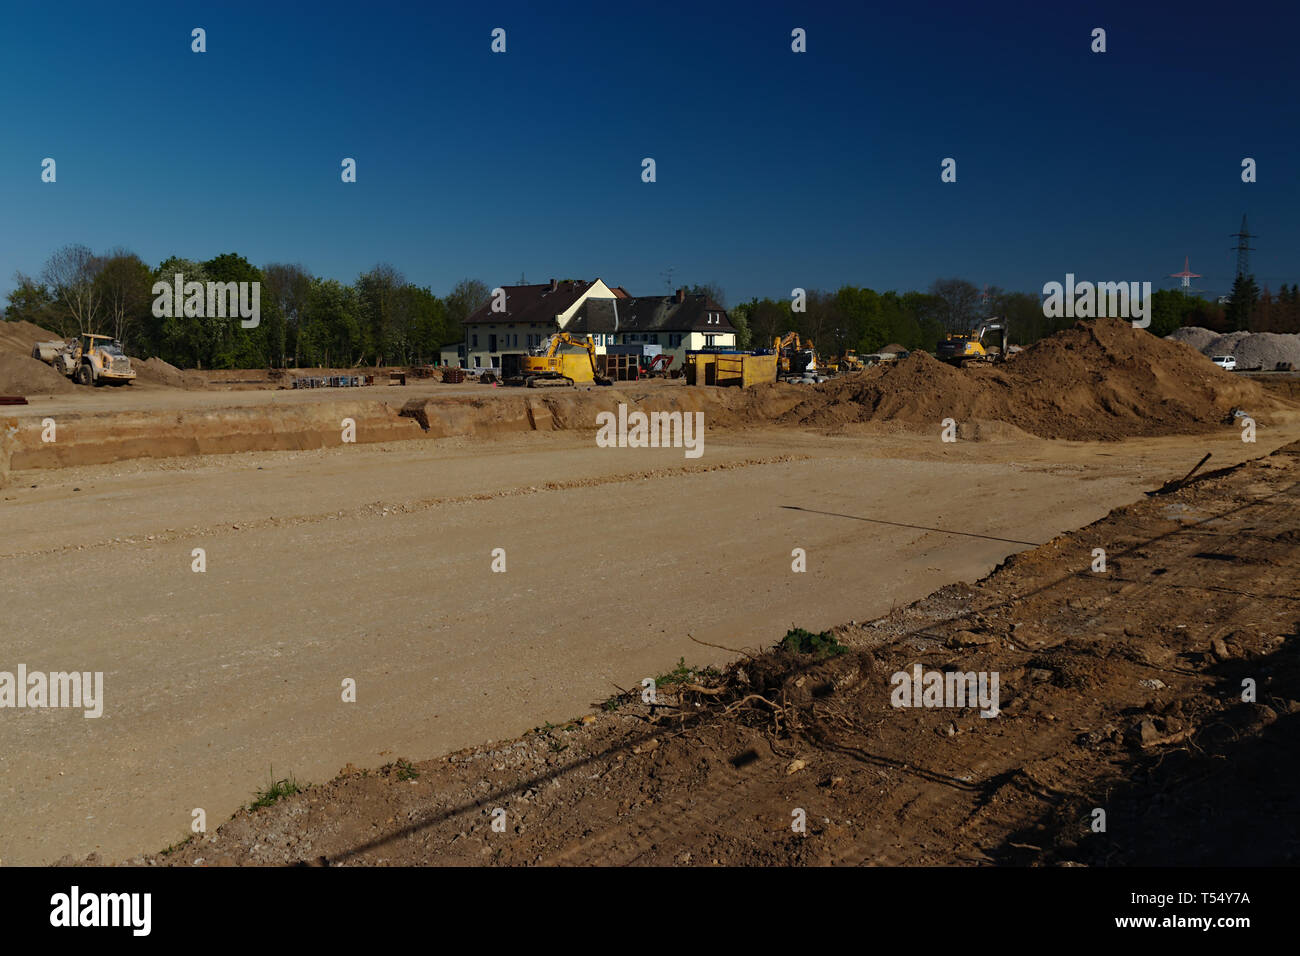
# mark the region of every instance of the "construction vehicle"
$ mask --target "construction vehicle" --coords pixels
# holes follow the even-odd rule
[[[811,339],[801,340],[797,332],[792,331],[774,338],[773,349],[777,356],[777,380],[804,382],[826,381],[827,377],[821,373],[821,362]]]
[[[121,385],[130,383],[137,377],[119,341],[110,336],[83,333],[80,339],[35,343],[31,356],[48,364],[77,383],[86,386],[97,386],[103,384]]]
[[[831,367],[841,373],[855,372],[864,370],[867,366],[855,350],[846,350],[842,355],[832,359]]]
[[[641,366],[641,376],[649,378],[653,377],[668,378],[675,356],[664,353],[648,357]]]
[[[992,317],[982,322],[974,330],[952,333],[939,343],[935,355],[941,361],[960,367],[977,362],[1000,362],[1005,360],[1008,352],[1008,324],[1004,318]],[[996,338],[989,333],[1001,333]]]
[[[600,374],[597,368],[595,345],[590,334],[583,340],[579,340],[564,332],[558,332],[551,335],[546,344],[528,355],[520,356],[518,374],[505,381],[506,385],[523,385],[531,388],[561,386],[572,386],[578,383],[594,382],[600,385],[611,385],[611,381]],[[573,346],[583,350],[586,354],[564,353],[559,350],[562,345]]]

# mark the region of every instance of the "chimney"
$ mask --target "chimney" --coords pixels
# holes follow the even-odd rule
[[[556,278],[550,278],[550,292],[556,292],[558,286]]]
[[[686,295],[686,291],[685,287],[677,289],[677,294],[676,298],[678,303],[684,303]]]

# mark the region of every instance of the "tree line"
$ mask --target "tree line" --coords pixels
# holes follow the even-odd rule
[[[835,291],[808,290],[802,311],[794,311],[792,300],[753,299],[730,310],[729,315],[741,333],[742,347],[770,347],[774,337],[796,330],[804,339],[811,338],[822,356],[838,355],[849,349],[868,354],[889,345],[900,345],[906,349],[932,351],[948,333],[973,329],[983,319],[996,315],[1007,318],[1012,343],[1028,344],[1073,324],[1074,319],[1051,319],[1044,316],[1041,296],[989,287],[982,290],[966,280],[950,278],[935,280],[926,291],[882,291],[847,285]]]
[[[730,308],[729,316],[738,330],[739,348],[770,348],[773,338],[791,330],[813,340],[822,356],[838,355],[849,349],[871,354],[886,345],[900,345],[909,350],[931,350],[950,332],[973,329],[984,317],[1005,316],[1011,343],[1026,346],[1075,324],[1076,318],[1046,318],[1041,295],[988,287],[982,290],[964,279],[938,279],[924,292],[883,292],[846,285],[834,292],[807,291],[803,311],[794,311],[792,300],[752,299]],[[1163,337],[1182,326],[1200,326],[1222,333],[1235,331],[1300,333],[1300,284],[1282,285],[1277,293],[1259,290],[1251,276],[1239,277],[1229,302],[1221,304],[1178,289],[1154,290],[1151,296],[1149,332]],[[698,292],[713,287],[695,287]]]
[[[176,366],[192,368],[341,367],[426,364],[434,360],[442,346],[463,341],[462,320],[488,298],[489,289],[480,280],[464,279],[444,298],[408,281],[396,268],[380,263],[349,284],[316,276],[300,264],[272,263],[259,267],[233,252],[200,262],[173,256],[152,269],[131,251],[117,248],[101,255],[82,245],[68,245],[52,254],[38,277],[17,273],[5,309],[5,320],[33,322],[66,338],[86,332],[111,335],[120,340],[129,354],[144,357],[157,356]],[[171,283],[179,272],[187,282],[260,282],[260,322],[246,329],[235,319],[154,315],[154,283]]]
[[[444,298],[410,282],[391,265],[380,263],[349,284],[313,275],[301,264],[272,263],[258,267],[233,252],[200,262],[173,256],[153,268],[124,248],[98,255],[83,245],[69,245],[53,253],[37,277],[16,273],[14,289],[8,294],[5,319],[30,321],[66,337],[86,332],[114,335],[133,356],[157,356],[176,366],[195,368],[340,367],[425,364],[436,359],[441,347],[462,342],[464,318],[489,298],[489,289],[481,280],[463,279]],[[937,279],[926,291],[888,292],[846,285],[836,291],[808,290],[800,312],[789,299],[753,298],[728,309],[741,348],[769,348],[774,338],[792,330],[813,341],[824,357],[850,350],[868,354],[894,343],[910,350],[933,350],[948,332],[971,329],[987,316],[1005,316],[1013,344],[1027,345],[1072,325],[1075,319],[1045,317],[1040,295],[987,287],[982,290],[964,279]],[[1252,276],[1240,276],[1225,305],[1173,288],[1152,293],[1150,332],[1162,336],[1185,324],[1219,331],[1300,332],[1300,284],[1282,285],[1277,293],[1259,289]],[[179,272],[187,282],[261,282],[261,317],[257,328],[244,328],[233,319],[153,315],[154,282],[170,283]],[[688,287],[727,308],[723,290],[714,283]]]

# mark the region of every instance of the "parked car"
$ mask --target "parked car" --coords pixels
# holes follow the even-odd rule
[[[1235,370],[1237,363],[1235,357],[1229,355],[1224,356],[1216,356],[1212,357],[1212,361],[1221,368],[1230,371]]]

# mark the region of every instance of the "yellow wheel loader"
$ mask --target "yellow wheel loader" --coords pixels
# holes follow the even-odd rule
[[[110,336],[83,333],[80,339],[36,343],[33,347],[32,356],[52,366],[58,371],[79,384],[88,386],[129,384],[136,378],[136,374],[123,350],[120,342]]]

